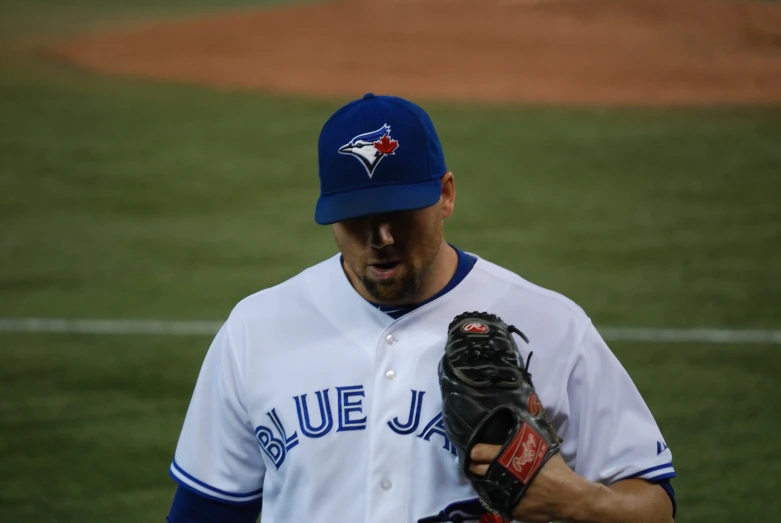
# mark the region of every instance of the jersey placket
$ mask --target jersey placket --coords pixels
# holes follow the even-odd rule
[[[415,429],[414,424],[415,415],[419,416],[419,392],[413,390],[412,365],[403,353],[408,343],[397,322],[381,333],[376,345],[374,388],[370,425],[375,428],[370,435],[371,439],[367,491],[367,520],[377,523],[403,521],[409,508],[409,479],[408,474],[412,440],[409,436],[409,428]]]

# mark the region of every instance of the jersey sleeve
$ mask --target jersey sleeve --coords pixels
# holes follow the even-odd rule
[[[581,345],[572,358],[563,406],[566,413],[566,423],[562,432],[562,455],[569,460],[576,473],[592,481],[608,484],[627,478],[642,478],[656,483],[676,476],[672,461],[672,455],[650,410],[628,373],[593,326],[589,324]]]
[[[251,503],[261,498],[265,467],[242,397],[241,347],[237,347],[231,335],[231,319],[220,328],[213,340],[204,359],[184,421],[170,469],[170,476],[181,486],[209,499],[231,503]]]

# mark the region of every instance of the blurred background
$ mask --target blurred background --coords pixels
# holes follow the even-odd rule
[[[335,253],[331,232],[312,221],[318,189],[315,143],[324,120],[340,105],[369,91],[411,96],[432,114],[458,188],[456,214],[446,223],[448,240],[574,299],[589,313],[646,398],[673,452],[680,522],[779,521],[781,316],[781,4],[703,0],[683,3],[609,0],[317,2],[221,0],[0,0],[0,522],[163,522],[176,487],[167,472],[199,368],[212,334],[237,301]]]

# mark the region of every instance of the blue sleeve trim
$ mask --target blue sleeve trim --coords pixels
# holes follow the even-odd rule
[[[173,459],[172,464],[176,471],[192,482],[209,490],[222,495],[230,497],[246,497],[255,496],[263,492],[263,488],[247,493],[238,493],[228,492],[214,487],[194,477],[185,471]],[[175,475],[173,479],[177,479]],[[182,483],[177,480],[178,483]]]
[[[667,473],[652,477],[648,478],[643,478],[648,481],[653,482],[660,482],[660,481],[672,479],[672,478],[677,477],[677,473],[673,472],[669,473]]]
[[[200,497],[217,502],[237,506],[250,504],[258,501],[258,499],[262,500],[262,498],[256,498],[244,501],[239,501],[229,500],[211,495],[209,493],[199,490],[184,482],[169,470],[169,474],[179,487],[188,491]]]
[[[169,523],[220,523],[224,522],[239,523],[256,523],[262,508],[262,500],[254,500],[251,504],[237,505],[222,501],[209,499],[201,493],[196,493],[184,487],[180,486],[176,491],[169,514],[165,520]]]

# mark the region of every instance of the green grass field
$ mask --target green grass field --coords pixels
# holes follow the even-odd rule
[[[66,6],[40,0],[0,0],[0,317],[222,319],[242,296],[278,282],[336,251],[329,230],[313,224],[313,206],[317,196],[316,139],[324,119],[345,100],[304,100],[101,77],[48,61],[30,43],[90,28],[229,5],[215,1],[69,2]],[[577,300],[601,326],[781,328],[781,109],[639,110],[461,106],[427,103],[439,130],[458,187],[457,214],[447,223],[449,240]],[[208,337],[0,334],[0,522],[163,522],[175,487],[166,473]],[[778,452],[781,346],[625,343],[612,344],[652,408],[674,454],[680,522],[770,522],[781,513]]]

